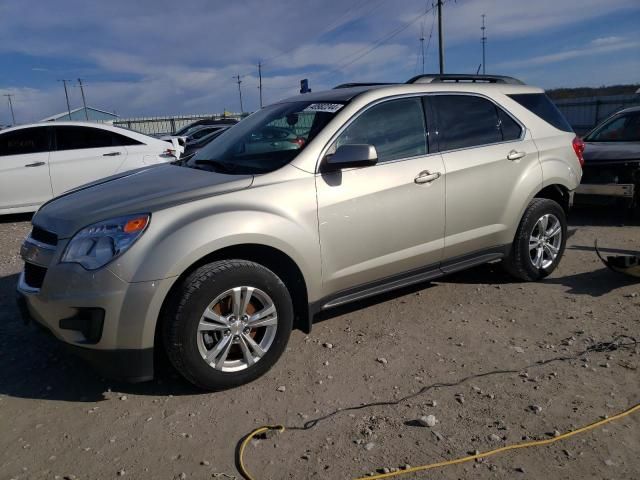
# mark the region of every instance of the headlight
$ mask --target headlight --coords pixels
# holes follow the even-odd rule
[[[89,226],[81,230],[74,235],[67,246],[60,262],[67,263],[77,263],[89,270],[95,270],[105,265],[126,251],[144,232],[150,221],[150,214],[139,214],[121,217],[100,222]]]

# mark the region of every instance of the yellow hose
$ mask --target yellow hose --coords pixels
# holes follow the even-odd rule
[[[378,474],[372,476],[360,477],[353,480],[371,480],[384,479],[407,474],[468,462],[480,458],[484,458],[508,451],[525,448],[547,445],[564,440],[578,434],[591,430],[629,415],[640,410],[640,403],[628,409],[615,415],[574,430],[569,431],[556,437],[542,440],[538,440],[500,447],[493,450],[451,460],[433,463],[409,468],[388,473]],[[256,480],[253,476],[249,474],[244,464],[244,451],[246,446],[255,436],[270,430],[276,430],[283,432],[285,427],[280,425],[260,427],[249,434],[244,440],[240,446],[238,460],[240,473],[248,480]]]

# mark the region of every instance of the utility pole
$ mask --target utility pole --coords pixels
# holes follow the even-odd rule
[[[263,106],[262,86],[262,79],[261,68],[261,64],[259,61],[258,66],[259,84],[258,89],[259,87],[259,92],[260,108],[264,107]]]
[[[11,98],[15,96],[14,94],[4,94],[8,99],[8,101],[11,113],[12,119],[12,125],[15,125],[15,117]]]
[[[67,87],[67,81],[71,81],[69,80],[62,79],[57,81],[63,82],[66,100],[68,111],[69,120],[71,120],[71,114],[70,105]]]
[[[440,74],[444,74],[445,65],[444,62],[444,40],[443,36],[442,15],[442,0],[437,0],[438,22],[439,44],[439,66]]]
[[[240,104],[240,113],[244,113],[242,97],[241,84],[242,82],[241,77],[239,74],[233,77],[234,78],[235,78],[238,85],[239,96]]]
[[[486,41],[487,39],[485,29],[486,31],[485,22],[485,14],[482,14],[482,25],[481,29],[482,33],[482,70],[483,76],[486,72],[485,50]]]
[[[87,122],[89,120],[86,102],[83,86],[82,81],[79,77],[78,79],[79,87],[80,87],[81,93],[84,109],[85,117]]]
[[[424,37],[424,24],[423,22],[422,27],[420,40],[421,44],[422,64],[422,74],[426,73],[425,72],[425,57],[424,42],[425,38]]]

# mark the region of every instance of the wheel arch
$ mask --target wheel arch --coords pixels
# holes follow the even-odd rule
[[[562,207],[566,215],[568,215],[571,204],[571,195],[569,189],[562,184],[554,183],[546,186],[536,193],[532,198],[543,198],[555,201]]]
[[[255,262],[267,268],[276,274],[285,284],[290,291],[294,310],[294,327],[306,333],[310,332],[312,321],[309,314],[309,306],[307,284],[300,268],[290,256],[275,247],[259,244],[248,243],[224,247],[207,254],[191,264],[178,276],[165,297],[163,301],[155,328],[155,335],[154,344],[158,346],[161,341],[162,324],[166,319],[166,313],[171,301],[182,286],[185,280],[193,271],[202,266],[218,260],[229,259],[237,259]]]

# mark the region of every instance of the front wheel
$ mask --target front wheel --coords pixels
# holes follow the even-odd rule
[[[293,321],[293,310],[291,298],[285,285],[273,272],[256,263],[242,260],[223,260],[200,267],[187,277],[165,315],[163,327],[165,346],[169,359],[180,374],[193,384],[206,390],[221,390],[245,384],[259,377],[275,364],[284,351],[292,329]]]
[[[558,265],[565,250],[567,226],[565,213],[560,205],[552,200],[535,197],[526,209],[519,226],[509,255],[503,262],[505,269],[516,278],[527,281],[533,281],[541,279],[552,273]]]

